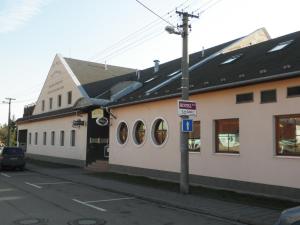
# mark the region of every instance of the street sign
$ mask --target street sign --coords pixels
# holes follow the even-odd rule
[[[192,132],[193,130],[193,120],[191,119],[183,119],[182,122],[181,131],[184,132]]]
[[[196,102],[192,101],[182,100],[178,100],[178,115],[181,116],[196,116]]]

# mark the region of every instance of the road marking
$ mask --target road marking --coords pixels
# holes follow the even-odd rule
[[[98,207],[97,207],[93,205],[89,204],[85,202],[79,201],[81,200],[73,199],[72,200],[78,203],[92,208],[103,212],[106,212],[108,210]]]
[[[84,202],[86,203],[92,203],[103,202],[118,201],[123,200],[127,200],[136,199],[133,197],[125,197],[127,198],[122,198],[108,199],[101,200],[89,201]]]
[[[7,192],[15,190],[16,189],[8,188],[2,188],[4,189],[0,189],[0,192]]]
[[[25,198],[22,196],[8,196],[6,197],[0,197],[0,202],[2,201],[6,201],[17,200]]]
[[[42,187],[28,182],[25,182],[25,184],[35,187],[39,189],[42,189]]]
[[[34,183],[37,185],[51,185],[64,184],[69,184],[73,182],[49,182],[47,183]]]
[[[11,176],[5,173],[1,173],[1,175],[6,177],[10,178]]]

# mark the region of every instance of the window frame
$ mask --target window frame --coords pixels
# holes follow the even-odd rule
[[[47,132],[43,132],[43,145],[47,145]]]
[[[70,131],[70,145],[71,147],[75,147],[76,145],[76,130],[74,129]]]
[[[286,92],[286,94],[287,98],[291,98],[300,97],[300,94],[294,95],[290,95],[289,97],[288,92],[288,90],[291,88],[300,88],[300,85],[296,85],[298,86],[293,86],[287,87]]]
[[[215,153],[218,154],[226,154],[239,155],[240,153],[241,148],[240,150],[240,148],[241,144],[239,139],[239,150],[238,152],[230,151],[220,151],[219,149],[218,132],[217,125],[220,121],[224,121],[237,120],[238,122],[238,135],[240,138],[240,123],[239,118],[229,118],[227,119],[220,119],[214,120],[214,124],[215,140]],[[227,149],[229,148],[228,146]]]
[[[295,157],[299,158],[300,156],[300,151],[299,154],[285,154],[279,153],[280,148],[279,147],[280,133],[279,124],[279,120],[282,119],[287,118],[291,118],[298,117],[300,120],[300,114],[287,114],[283,115],[276,115],[275,118],[275,150],[275,154],[276,156],[285,157]],[[300,136],[296,134],[295,137]]]
[[[29,132],[28,141],[29,145],[33,144],[32,143],[32,134],[33,133]]]
[[[262,104],[273,103],[277,102],[277,90],[275,89],[270,89],[268,90],[261,90],[260,93],[260,103]],[[269,101],[264,101],[263,103],[262,98],[263,91],[264,92],[270,92],[273,91],[275,92],[275,100]]]
[[[67,94],[67,104],[70,105],[72,104],[72,91],[68,91]]]
[[[57,97],[57,106],[59,109],[62,105],[62,96],[60,93]]]
[[[42,112],[46,111],[45,110],[45,100],[42,100]]]
[[[54,146],[55,146],[55,131],[51,131],[51,145]]]
[[[166,119],[162,117],[157,117],[159,118],[155,118],[152,123],[151,128],[151,140],[154,145],[154,146],[159,147],[163,147],[167,143],[169,135],[169,128],[168,123]],[[161,120],[165,122],[166,128],[167,129],[166,136],[164,140],[161,144],[158,143],[155,137],[155,127],[157,123],[160,119]]]
[[[53,98],[51,98],[53,97],[49,98],[49,110],[52,110],[53,108]]]
[[[189,132],[188,135],[188,141],[191,139],[196,140],[194,139],[198,139],[196,138],[190,138],[190,135],[194,132],[195,128],[196,127],[194,123],[199,122],[199,137],[200,143],[199,150],[191,150],[188,145],[188,149],[189,153],[200,153],[201,151],[201,121],[199,120],[193,120],[193,132]]]
[[[147,132],[147,128],[144,121],[141,119],[139,119],[135,121],[134,124],[132,131],[132,136],[134,144],[140,147],[141,146],[146,142]],[[137,127],[138,123],[142,123],[144,126],[144,137],[143,141],[139,143],[136,136],[138,135],[136,135]]]
[[[129,138],[130,133],[129,131],[129,127],[126,121],[121,121],[118,123],[116,135],[117,143],[122,146],[126,145],[130,137]],[[125,124],[127,128],[127,135],[126,140],[122,143],[121,139],[120,138],[120,133],[121,125],[124,124]]]
[[[245,92],[247,93],[242,93],[236,94],[236,104],[252,103],[254,102],[254,93],[252,92]],[[238,96],[242,96],[243,95],[252,95],[252,99],[250,100],[244,101],[240,101],[239,103],[238,98]]]
[[[38,145],[38,132],[35,132],[34,143],[34,145]]]
[[[61,130],[60,133],[60,146],[64,146],[65,140],[65,134],[64,130]]]

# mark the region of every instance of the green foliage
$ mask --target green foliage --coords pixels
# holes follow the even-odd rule
[[[16,146],[17,142],[16,137],[17,139],[17,131],[16,122],[13,118],[13,120],[11,120],[10,140],[11,146]],[[7,143],[7,136],[8,128],[7,124],[3,124],[5,125],[0,125],[0,146],[8,144]]]

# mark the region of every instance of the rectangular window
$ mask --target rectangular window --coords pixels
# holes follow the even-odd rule
[[[58,95],[57,103],[58,107],[61,107],[62,97],[61,95]]]
[[[68,104],[72,104],[72,91],[69,91],[67,94],[68,100]]]
[[[261,91],[261,103],[268,103],[275,102],[277,101],[276,90],[264,90],[266,91]]]
[[[34,144],[37,145],[38,143],[38,134],[39,133],[35,132],[35,137]]]
[[[253,102],[253,93],[245,93],[243,94],[237,94],[236,97],[236,103],[244,103]]]
[[[60,146],[64,146],[64,142],[65,136],[64,138],[65,134],[64,136],[64,131],[60,131]]]
[[[200,152],[201,143],[200,134],[200,121],[193,121],[193,132],[189,132],[188,135],[188,148],[190,152]]]
[[[224,119],[220,120],[216,120],[215,123],[215,134],[216,152],[219,153],[238,153],[240,152],[239,131],[239,119]]]
[[[31,146],[32,141],[31,143],[32,135],[33,134],[29,133],[29,140],[28,141]]]
[[[289,115],[285,116],[277,116],[276,119],[276,139],[277,155],[279,155],[300,156],[300,115]]]
[[[45,111],[45,100],[42,100],[42,111]]]
[[[55,133],[53,130],[51,133],[51,145],[55,145]]]
[[[46,145],[47,143],[47,133],[45,132],[43,132],[43,145]]]
[[[49,108],[51,111],[53,104],[53,98],[50,98],[49,101]]]
[[[71,130],[70,135],[70,144],[71,146],[75,146],[75,139],[76,137],[75,130]]]
[[[287,97],[299,97],[300,95],[300,86],[294,86],[296,87],[291,87],[287,88]]]

